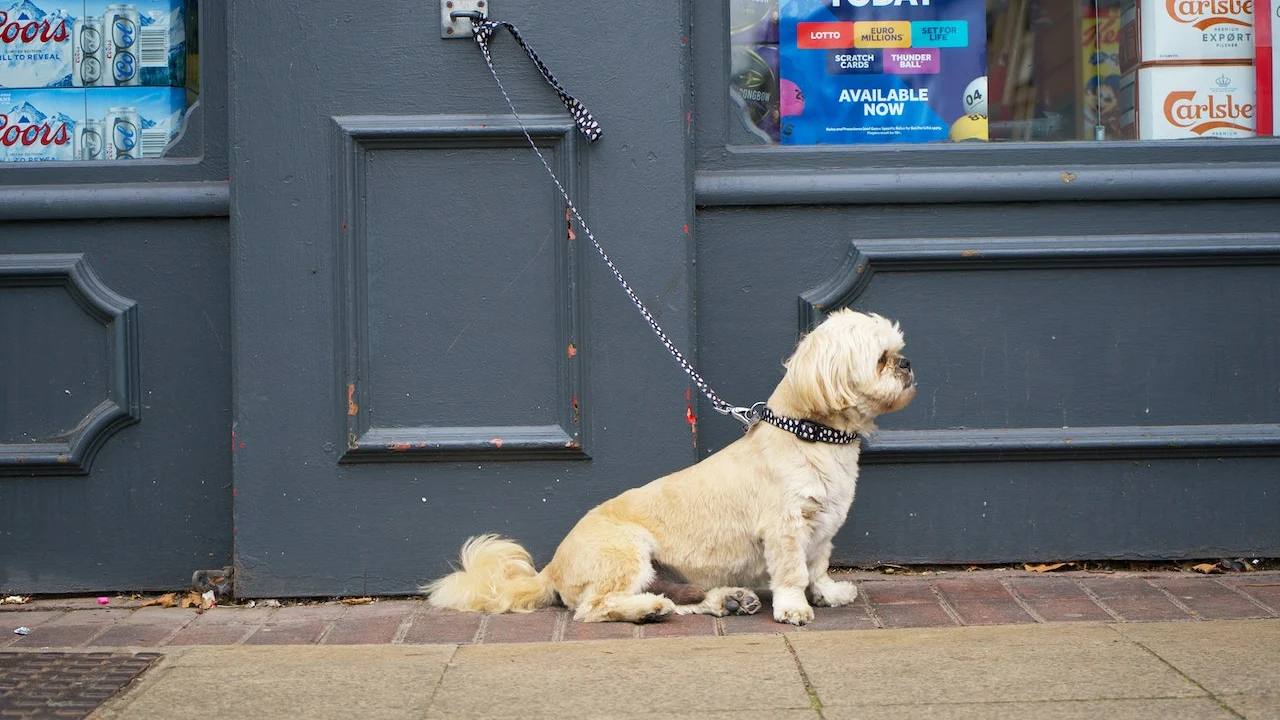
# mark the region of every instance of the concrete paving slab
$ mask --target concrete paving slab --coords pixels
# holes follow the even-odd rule
[[[910,629],[881,633],[807,633],[788,636],[823,707],[908,703],[1037,702],[1041,701],[1205,697],[1206,693],[1143,649],[1104,625],[1073,624],[994,627]]]
[[[970,719],[993,720],[1096,720],[1100,718],[1111,720],[1229,720],[1237,717],[1209,698],[1180,699],[1086,700],[1036,703],[967,703],[945,704],[856,706],[824,709],[824,720],[949,720]]]
[[[1263,694],[1280,692],[1280,620],[1239,621],[1223,620],[1206,623],[1167,625],[1136,625],[1114,626],[1116,631],[1147,648],[1215,695],[1242,694]]]
[[[1255,695],[1226,695],[1219,698],[1219,700],[1241,715],[1250,720],[1280,720],[1280,692]]]
[[[92,715],[93,720],[175,717],[331,718],[373,717],[418,718],[425,716],[432,695],[456,647],[452,646],[382,646],[246,646],[193,648],[172,653],[124,695],[110,701]]]
[[[703,716],[711,712],[755,713],[762,717],[778,717],[783,710],[807,711],[806,717],[816,717],[791,654],[780,636],[725,637],[603,641],[544,644],[479,645],[459,648],[432,703],[428,718],[588,718],[627,717],[646,713],[660,717]]]

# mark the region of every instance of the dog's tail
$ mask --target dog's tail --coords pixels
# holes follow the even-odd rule
[[[536,572],[530,554],[517,543],[493,534],[471,537],[463,544],[460,555],[460,570],[422,586],[421,590],[429,595],[428,601],[432,606],[462,611],[492,613],[528,612],[555,604],[556,592],[544,575]]]

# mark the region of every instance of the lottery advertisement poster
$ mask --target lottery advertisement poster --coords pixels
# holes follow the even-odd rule
[[[987,141],[986,0],[779,0],[779,140],[784,145]]]

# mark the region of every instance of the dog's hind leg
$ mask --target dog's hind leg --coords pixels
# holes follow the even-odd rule
[[[657,577],[652,562],[654,539],[644,528],[636,525],[605,523],[581,523],[566,539],[549,568],[557,579],[556,587],[561,590],[562,599],[574,609],[574,619],[583,622],[649,622],[659,620],[675,612],[675,603],[669,598],[647,590]]]
[[[671,600],[663,596],[650,593],[631,594],[618,592],[603,594],[588,594],[578,605],[573,619],[585,622],[600,622],[619,621],[641,623],[661,620],[675,612],[676,607]]]
[[[602,573],[587,586],[575,605],[575,619],[584,622],[624,621],[629,622],[650,622],[662,619],[674,612],[676,607],[672,599],[648,590],[656,582],[648,551],[640,545],[632,547],[613,546],[600,554],[599,570],[609,569]]]
[[[761,604],[759,599],[754,592],[744,588],[734,587],[719,587],[706,592],[705,596],[700,603],[677,605],[676,613],[681,615],[692,614],[703,614],[721,617],[728,615],[752,615],[759,611]]]

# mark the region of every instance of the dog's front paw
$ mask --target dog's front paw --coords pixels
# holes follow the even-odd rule
[[[773,598],[774,618],[777,622],[795,625],[803,625],[813,620],[814,616],[813,610],[806,599],[803,588],[775,588],[773,592]]]
[[[811,590],[814,604],[819,606],[838,607],[846,605],[855,601],[857,597],[857,587],[850,581],[835,581],[826,576],[813,584]]]
[[[808,604],[797,606],[784,606],[775,604],[774,611],[774,619],[778,622],[801,626],[806,624],[814,619],[814,611]]]

